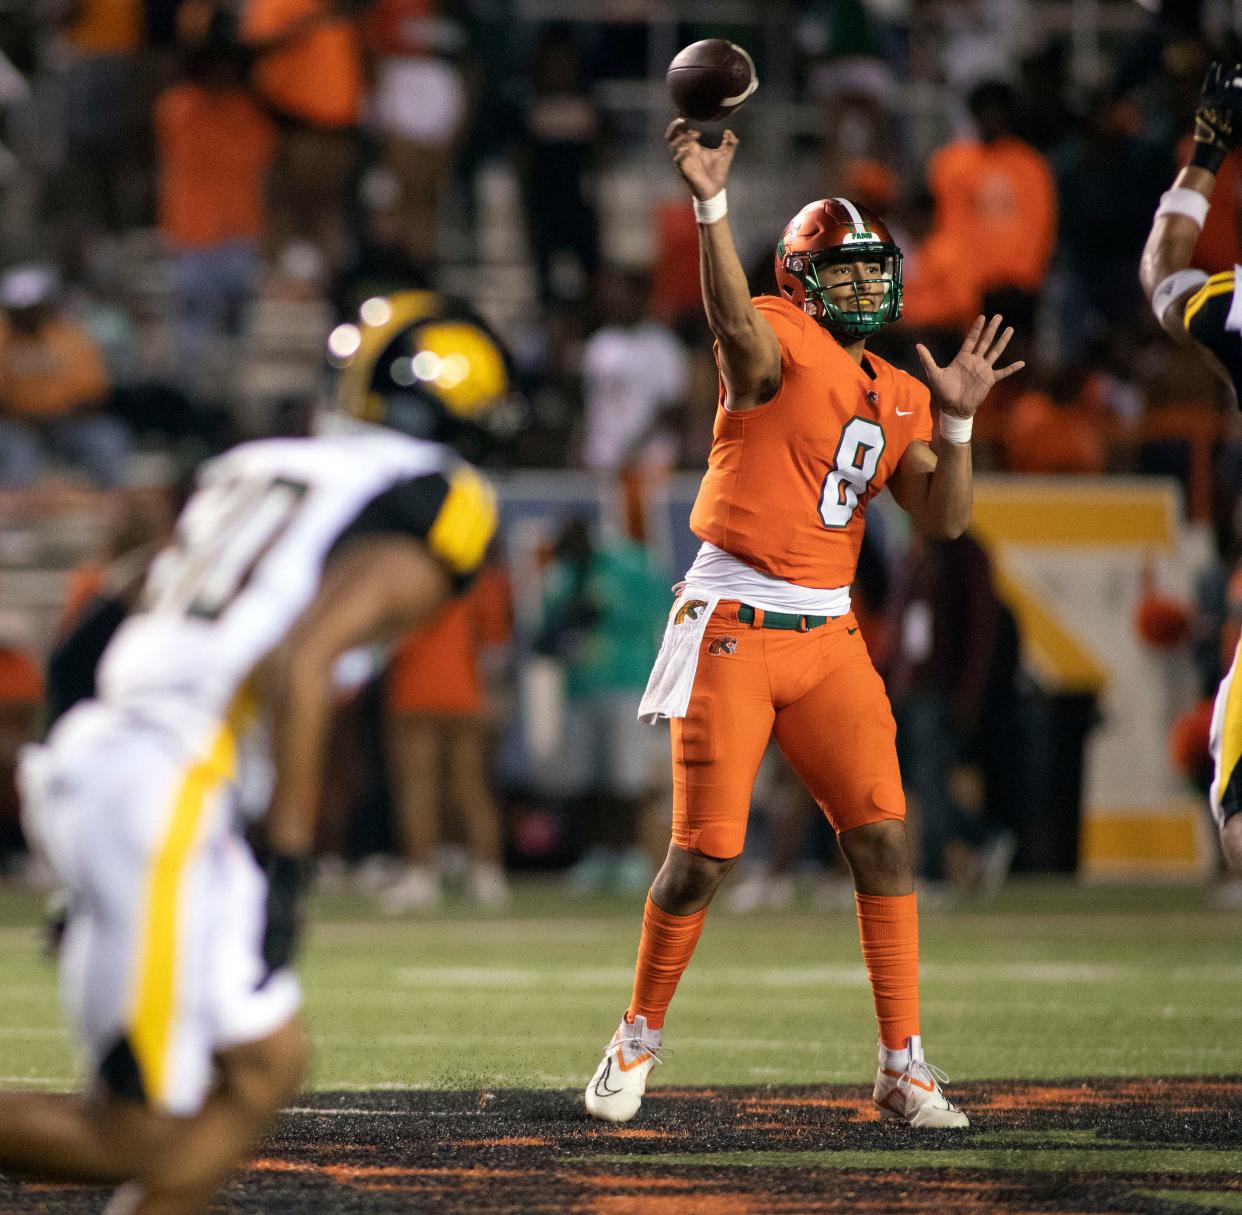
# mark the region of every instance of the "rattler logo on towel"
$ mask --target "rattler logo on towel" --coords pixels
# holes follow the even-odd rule
[[[686,602],[679,608],[674,618],[674,624],[677,625],[689,620],[693,621],[698,619],[702,609],[707,606],[706,601],[694,599]]]

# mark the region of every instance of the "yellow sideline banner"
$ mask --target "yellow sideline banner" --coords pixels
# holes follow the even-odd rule
[[[1139,639],[1134,623],[1145,570],[1158,569],[1164,589],[1184,595],[1191,579],[1179,491],[1171,480],[1140,478],[1014,477],[980,476],[976,484],[973,530],[991,554],[998,590],[1019,622],[1028,672],[1048,691],[1095,694],[1102,719],[1085,744],[1079,871],[1095,878],[1190,878],[1203,874],[1211,861],[1201,808],[1187,792],[1168,759],[1168,732],[1175,715],[1195,700],[1194,676],[1185,649],[1154,652]]]

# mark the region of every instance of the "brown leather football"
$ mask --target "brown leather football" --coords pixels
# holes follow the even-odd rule
[[[670,63],[666,77],[674,105],[680,116],[699,122],[719,121],[734,113],[755,90],[758,83],[753,60],[743,48],[726,39],[704,39],[682,49]]]

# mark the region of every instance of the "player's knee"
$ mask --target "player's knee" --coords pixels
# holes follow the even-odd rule
[[[912,881],[908,846],[904,821],[892,819],[865,825],[843,833],[838,839],[855,879],[855,885],[863,893],[887,894],[904,892],[910,888]]]
[[[720,883],[736,863],[737,856],[722,859],[691,852],[673,844],[652,886],[651,897],[658,907],[671,914],[692,914],[709,903]]]
[[[300,1027],[295,1021],[262,1041],[231,1051],[222,1068],[231,1097],[239,1106],[255,1116],[262,1116],[276,1112],[298,1094],[307,1067],[307,1047]]]

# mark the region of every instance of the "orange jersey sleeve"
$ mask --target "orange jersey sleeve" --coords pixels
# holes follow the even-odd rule
[[[880,490],[913,440],[931,441],[930,393],[923,384],[869,353],[861,367],[823,328],[789,301],[766,295],[753,301],[776,334],[781,349],[782,381],[774,398],[755,409],[737,413],[718,407],[708,465],[690,520],[695,534],[764,572],[807,587],[837,588],[853,581],[868,503]]]

